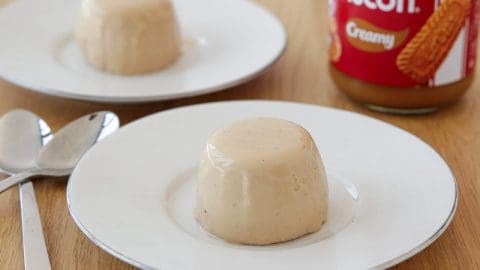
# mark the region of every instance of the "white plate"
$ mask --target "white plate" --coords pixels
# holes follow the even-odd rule
[[[148,75],[129,77],[116,76],[101,72],[89,66],[85,61],[73,38],[74,25],[81,0],[16,0],[0,10],[0,77],[27,88],[48,94],[83,100],[118,103],[156,101],[198,95],[220,90],[242,83],[258,75],[272,64],[282,53],[286,44],[286,34],[282,25],[270,12],[250,1],[240,0],[173,0],[177,13],[185,43],[183,56],[172,66],[162,71]]]
[[[91,240],[111,254],[137,267],[170,270],[200,269],[205,270],[230,270],[350,269],[383,268],[396,264],[415,254],[433,242],[446,229],[455,211],[457,194],[454,176],[445,162],[432,148],[416,137],[400,129],[380,121],[349,112],[317,106],[278,102],[246,101],[215,103],[186,107],[159,113],[130,124],[96,146],[84,157],[70,178],[67,193],[70,212],[80,228]],[[321,152],[326,167],[330,185],[330,212],[327,224],[320,232],[287,243],[261,247],[228,244],[205,233],[195,222],[193,216],[195,181],[195,167],[208,136],[215,129],[237,119],[250,116],[274,116],[295,121],[311,132]]]

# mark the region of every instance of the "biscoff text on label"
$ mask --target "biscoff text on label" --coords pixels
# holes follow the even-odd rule
[[[416,5],[416,0],[358,0],[349,0],[346,2],[353,4],[357,6],[364,6],[369,9],[374,10],[379,10],[385,12],[390,12],[394,11],[398,13],[402,13],[406,12],[411,14],[415,13],[419,11]]]

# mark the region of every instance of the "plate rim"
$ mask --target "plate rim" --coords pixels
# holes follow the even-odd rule
[[[285,25],[271,10],[260,4],[250,0],[239,2],[245,2],[259,9],[276,22],[280,28],[282,42],[281,47],[275,56],[258,68],[249,73],[229,82],[209,87],[199,88],[195,90],[190,90],[182,93],[168,94],[150,94],[142,96],[121,96],[97,95],[78,93],[72,93],[67,91],[36,85],[33,83],[9,74],[0,74],[0,79],[12,84],[33,92],[66,99],[91,102],[103,104],[144,104],[177,99],[199,96],[222,91],[242,84],[258,77],[270,69],[284,54],[288,45],[288,34]],[[16,2],[13,2],[0,9],[0,17],[2,10],[14,8]]]
[[[260,103],[281,104],[312,107],[330,110],[353,115],[375,121],[381,123],[408,134],[414,137],[431,149],[443,161],[451,176],[454,186],[454,202],[447,218],[435,233],[412,249],[401,254],[381,264],[373,266],[371,269],[385,269],[396,265],[414,256],[425,249],[438,239],[446,230],[453,220],[458,206],[458,201],[459,193],[457,180],[453,171],[443,156],[428,143],[416,135],[408,131],[388,122],[369,116],[359,113],[338,108],[308,103],[295,102],[279,100],[269,100],[251,99],[249,100],[218,101],[181,106],[165,110],[144,116],[121,127],[121,129],[132,126],[148,118],[165,113],[169,113],[187,108],[191,108],[205,106],[213,106],[217,104],[234,103],[241,103],[245,104],[252,103]],[[109,254],[132,266],[142,269],[159,269],[138,261],[117,251],[97,238],[84,226],[76,216],[71,204],[71,186],[70,181],[67,182],[66,195],[67,207],[72,218],[79,229],[96,245]],[[75,168],[70,177],[75,174]]]

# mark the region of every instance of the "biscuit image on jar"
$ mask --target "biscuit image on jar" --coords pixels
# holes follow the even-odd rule
[[[400,53],[397,58],[396,64],[400,71],[407,75],[418,83],[427,83],[434,75],[450,51],[459,34],[470,11],[471,5],[471,0],[445,0],[440,5],[436,11],[432,14],[421,29]]]
[[[337,22],[336,24],[335,18],[331,17],[330,16],[329,24],[330,36],[329,53],[329,57],[332,62],[337,62],[340,58],[342,52],[342,48],[340,40],[340,38],[337,31],[338,31]]]
[[[331,61],[336,62],[339,60],[342,52],[342,48],[338,34],[333,34],[332,36],[331,34],[331,39],[329,51],[329,57]]]

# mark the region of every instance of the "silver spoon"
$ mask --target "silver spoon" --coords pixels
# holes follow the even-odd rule
[[[0,182],[0,193],[16,184],[24,182],[31,178],[41,176],[62,177],[67,176],[71,173],[78,162],[90,147],[119,128],[119,119],[113,112],[96,112],[78,119],[61,129],[50,142],[41,149],[36,158],[36,162],[37,166],[33,169],[18,174],[10,177]]]
[[[45,122],[33,113],[23,110],[14,110],[4,115],[0,120],[0,170],[10,175],[13,175],[35,167],[35,158],[41,147],[47,143],[52,137],[51,130]],[[51,267],[43,234],[43,230],[33,186],[31,182],[26,182],[19,185],[19,187],[22,227],[22,236],[24,255],[24,266],[25,270],[34,269],[49,270]]]

